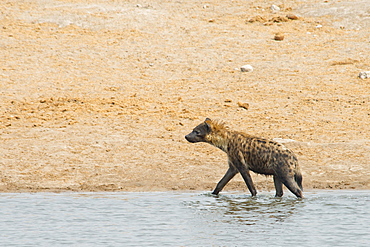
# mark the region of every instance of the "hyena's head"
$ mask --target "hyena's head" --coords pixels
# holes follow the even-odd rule
[[[207,142],[206,137],[212,130],[211,126],[212,120],[209,119],[209,118],[205,118],[207,119],[202,123],[195,127],[192,132],[185,136],[185,139],[188,141],[192,143],[201,142]]]

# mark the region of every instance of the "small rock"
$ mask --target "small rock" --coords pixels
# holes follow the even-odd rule
[[[320,24],[316,26],[316,28],[320,28],[324,27]]]
[[[363,71],[365,72],[360,72],[358,77],[362,79],[365,79],[370,78],[370,71]]]
[[[295,15],[290,13],[291,14],[287,14],[286,17],[291,20],[298,20],[299,19],[298,16]]]
[[[276,33],[274,37],[274,40],[279,41],[285,40],[284,39],[284,35],[280,33]]]
[[[247,110],[249,109],[249,104],[247,103],[238,102],[238,106]]]
[[[241,72],[252,72],[253,71],[253,67],[250,65],[245,65],[240,68]]]
[[[271,5],[270,9],[274,12],[276,12],[280,11],[280,7],[279,7],[276,5]]]

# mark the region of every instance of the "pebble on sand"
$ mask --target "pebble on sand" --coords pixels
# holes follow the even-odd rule
[[[253,71],[253,67],[250,65],[245,65],[240,68],[241,72],[252,72]]]
[[[290,13],[286,15],[287,18],[291,20],[298,20],[299,18],[297,15]]]
[[[279,7],[276,5],[271,5],[270,9],[274,12],[277,12],[281,10],[280,7]]]
[[[237,102],[238,106],[247,110],[249,109],[249,104],[248,103],[238,102],[238,104]]]
[[[362,71],[364,72],[360,72],[358,76],[359,78],[364,79],[370,78],[370,71]]]
[[[274,40],[279,41],[285,40],[284,39],[284,35],[281,33],[276,33],[274,37]]]

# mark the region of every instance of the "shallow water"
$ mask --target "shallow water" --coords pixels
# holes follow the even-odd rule
[[[319,191],[305,193],[306,199],[299,200],[289,194],[280,199],[274,198],[272,193],[261,193],[255,199],[241,193],[224,193],[217,197],[207,193],[174,193],[170,192],[152,193],[42,193],[0,193],[0,246],[173,246],[273,246],[363,246],[368,246],[370,242],[370,191]]]

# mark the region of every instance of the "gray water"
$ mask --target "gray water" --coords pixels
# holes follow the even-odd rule
[[[224,193],[217,197],[207,192],[183,193],[162,192],[152,193],[25,193],[0,193],[0,246],[7,246],[206,246],[370,246],[370,191],[319,191],[305,193],[306,199],[298,199],[288,194],[280,199],[273,197],[273,193],[260,193],[255,199],[241,193]]]

